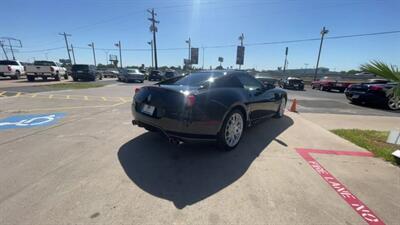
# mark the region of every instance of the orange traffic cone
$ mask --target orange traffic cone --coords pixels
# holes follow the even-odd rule
[[[293,112],[297,112],[296,108],[297,106],[297,101],[298,100],[294,99],[290,108],[290,111]]]

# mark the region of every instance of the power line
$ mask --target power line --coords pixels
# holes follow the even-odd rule
[[[248,43],[244,44],[244,46],[253,46],[270,45],[281,44],[296,43],[316,41],[320,41],[320,37],[316,38],[300,39],[290,40],[274,41],[270,42]],[[370,33],[356,34],[336,36],[325,37],[324,39],[339,39],[359,37],[374,36],[390,34],[396,34],[400,33],[400,30],[396,30],[392,31],[376,32]],[[43,52],[57,50],[61,49],[66,47],[57,47],[53,48],[43,49],[38,50],[20,51],[20,53],[26,53]],[[204,46],[205,49],[220,48],[229,48],[236,47],[236,44],[231,44],[227,45],[222,45]],[[184,50],[188,49],[184,47],[177,47],[175,48],[157,48],[158,51],[167,51]],[[151,48],[126,48],[121,51],[151,51]],[[118,51],[118,49],[108,48],[97,48],[95,49],[106,51]],[[92,50],[92,48],[79,46],[74,46],[75,50],[76,49]]]

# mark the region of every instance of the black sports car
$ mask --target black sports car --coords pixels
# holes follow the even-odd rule
[[[279,117],[283,116],[287,100],[286,92],[278,88],[264,85],[246,72],[240,71],[201,71],[163,81],[152,86],[146,86],[136,90],[132,106],[132,112],[135,119],[131,122],[150,131],[159,131],[166,135],[172,143],[184,142],[198,140],[216,141],[222,149],[229,150],[235,148],[238,144],[246,127],[261,119],[272,116]]]
[[[348,100],[349,100],[353,103],[364,104],[370,104],[384,106],[392,110],[400,110],[400,101],[396,99],[393,95],[387,95],[387,91],[391,89],[397,85],[397,83],[361,83],[359,84],[352,84],[345,90],[345,94]]]

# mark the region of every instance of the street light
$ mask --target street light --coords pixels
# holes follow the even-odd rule
[[[94,61],[94,65],[97,66],[96,60],[95,51],[94,43],[92,41],[92,43],[87,45],[90,47],[92,47]]]

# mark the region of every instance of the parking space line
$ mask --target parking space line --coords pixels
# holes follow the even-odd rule
[[[71,100],[90,101],[112,102],[129,102],[130,98],[131,97],[113,97],[99,96],[77,95],[63,95],[55,94],[37,93],[15,92],[6,91],[2,91],[1,93],[0,91],[0,96],[4,96],[5,98],[18,97],[40,98],[47,99]],[[15,95],[9,96],[4,94],[13,94]]]
[[[45,108],[40,108],[24,110],[23,109],[15,110],[10,110],[4,112],[9,112],[11,113],[17,111],[29,112],[44,111],[54,111],[61,110],[78,109],[97,108],[101,108],[114,107],[125,104],[127,102],[117,102],[117,103],[109,105],[99,105],[83,106],[79,106],[63,107]]]
[[[340,151],[333,150],[308,149],[296,148],[297,153],[305,160],[306,160],[311,167],[317,172],[328,185],[332,187],[335,192],[360,216],[364,219],[364,221],[371,225],[372,224],[384,225],[385,223],[369,208],[359,199],[346,187],[317,161],[311,154],[329,154],[350,156],[367,157],[373,157],[373,154],[369,152]]]

